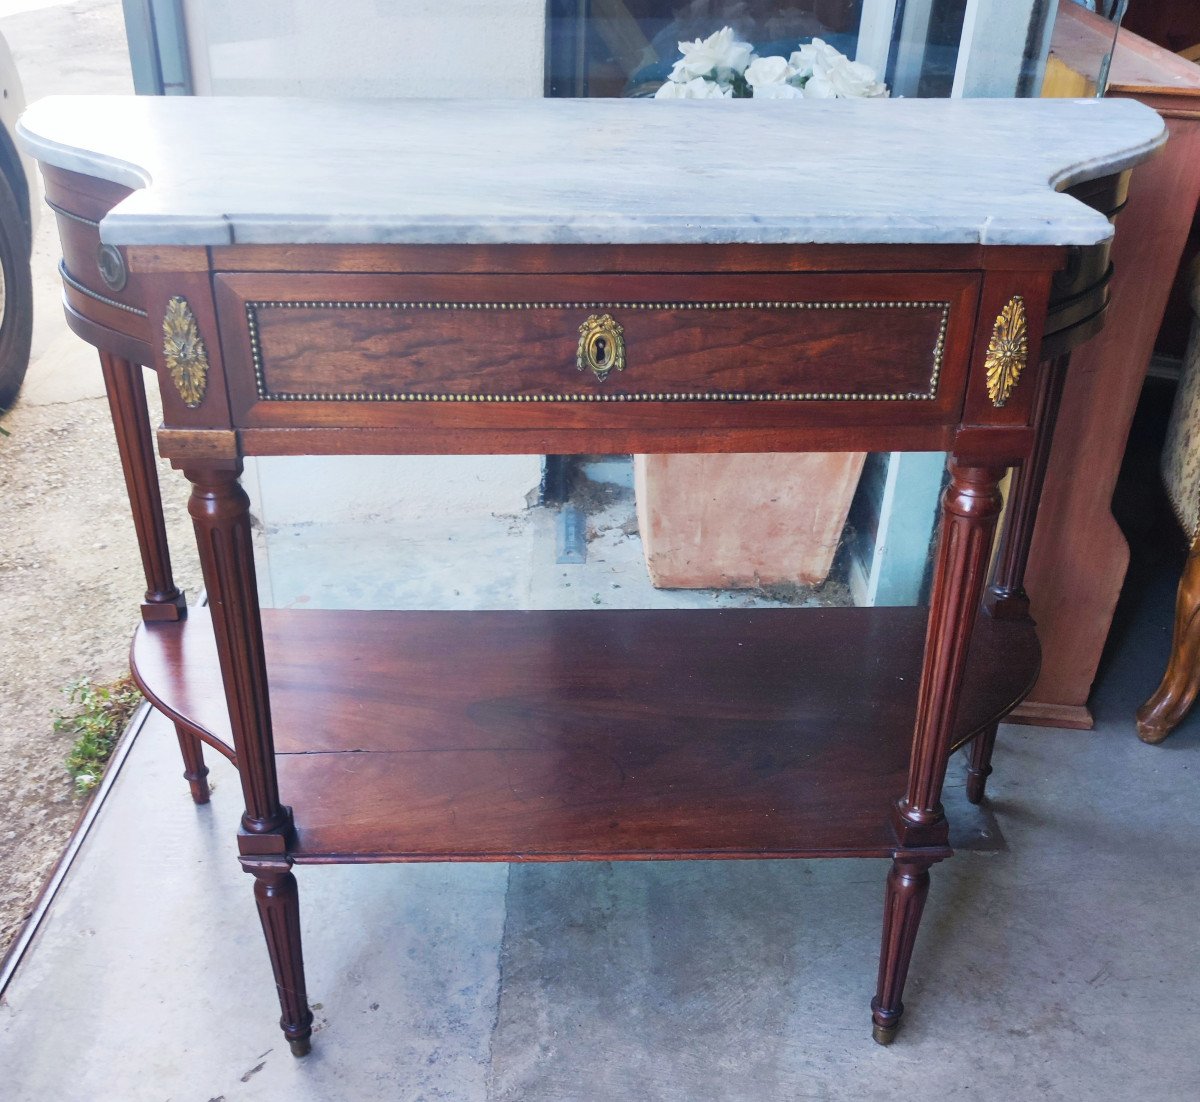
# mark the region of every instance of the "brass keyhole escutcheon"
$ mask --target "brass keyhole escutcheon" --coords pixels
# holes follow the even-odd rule
[[[609,314],[600,316],[591,314],[579,328],[580,337],[577,354],[577,370],[590,369],[602,383],[612,370],[624,371],[625,364],[625,349],[622,328]]]

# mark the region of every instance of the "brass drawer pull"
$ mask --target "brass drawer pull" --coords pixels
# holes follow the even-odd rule
[[[577,370],[582,371],[589,367],[599,381],[603,382],[612,370],[623,371],[625,366],[625,350],[622,327],[608,314],[599,316],[591,314],[579,328],[580,337],[577,354]]]

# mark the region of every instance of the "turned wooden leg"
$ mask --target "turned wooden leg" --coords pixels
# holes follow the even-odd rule
[[[1025,463],[1012,471],[1006,519],[993,580],[984,597],[984,609],[996,619],[1029,619],[1030,602],[1023,585],[1043,487],[1048,467],[1054,431],[1070,356],[1064,355],[1043,366],[1034,410],[1035,440],[1031,455]],[[967,796],[976,805],[984,798],[987,777],[992,773],[992,758],[997,732],[995,725],[977,735],[969,749]]]
[[[297,885],[288,860],[256,860],[243,858],[243,868],[255,876],[254,894],[272,966],[281,1007],[280,1023],[294,1057],[304,1056],[310,1051],[313,1015],[308,1005],[302,952]]]
[[[291,829],[290,813],[279,801],[266,669],[254,566],[248,498],[237,481],[242,466],[237,460],[184,469],[193,486],[188,508],[195,528],[200,561],[208,594],[218,655],[246,809],[242,818],[243,833],[265,839],[253,852],[284,852]]]
[[[965,466],[953,457],[948,464],[952,479],[942,497],[942,525],[938,544],[907,790],[894,807],[892,820],[899,844],[909,849],[924,848],[925,853],[898,853],[888,878],[878,988],[872,1003],[873,1036],[883,1045],[893,1040],[903,1012],[902,995],[929,882],[929,866],[948,855],[948,827],[941,800],[952,734],[970,643],[982,596],[994,530],[1002,502],[998,488],[1003,468]]]
[[[186,617],[186,599],[173,580],[142,367],[101,351],[100,358],[119,453],[147,584],[142,613],[145,620],[177,620]]]
[[[141,609],[145,621],[175,621],[186,617],[186,598],[173,579],[142,368],[126,360],[100,352],[101,365],[147,587]],[[196,804],[208,803],[209,795],[201,741],[177,724],[176,729],[185,767],[184,775]]]
[[[1177,593],[1176,609],[1171,650],[1166,671],[1160,685],[1138,711],[1136,717],[1138,735],[1145,743],[1156,744],[1162,742],[1183,719],[1194,703],[1200,684],[1200,538],[1192,543]]]
[[[903,1012],[902,995],[930,882],[929,866],[933,862],[923,859],[896,858],[888,875],[885,893],[884,924],[876,995],[872,1000],[873,1038],[881,1045],[888,1045],[894,1040]]]
[[[985,607],[992,616],[1001,619],[1023,619],[1029,616],[1029,599],[1023,587],[1039,505],[1049,463],[1054,431],[1069,362],[1069,355],[1064,355],[1043,366],[1034,411],[1035,439],[1031,455],[1024,464],[1012,472],[1006,519],[993,582],[985,596]]]
[[[207,778],[209,771],[204,762],[200,740],[177,722],[175,728],[185,768],[183,775],[188,782],[193,800],[198,805],[209,803],[210,791]]]
[[[999,725],[993,724],[978,734],[968,748],[969,759],[966,792],[969,801],[973,804],[980,804],[984,798],[987,778],[992,772],[991,760]]]
[[[938,545],[907,790],[897,805],[893,819],[899,842],[905,846],[946,845],[948,832],[941,800],[955,716],[1001,501],[998,485],[1003,469],[964,466],[952,458],[949,464],[951,481],[943,496],[941,532]]]
[[[1034,410],[1035,440],[1029,460],[1012,472],[1006,518],[993,581],[984,598],[984,610],[997,619],[1028,619],[1030,606],[1024,582],[1039,505],[1049,463],[1053,436],[1070,357],[1064,355],[1043,366]],[[971,803],[978,804],[984,797],[987,777],[993,772],[991,762],[997,730],[993,727],[977,735],[970,746],[967,794]]]
[[[308,1052],[312,1018],[306,1001],[296,884],[287,851],[294,835],[290,810],[280,803],[271,720],[268,685],[254,567],[248,499],[238,482],[242,464],[237,460],[215,460],[206,464],[188,465],[184,472],[193,484],[189,504],[211,608],[214,632],[245,805],[238,841],[243,869],[256,876],[255,895],[282,1008],[281,1025],[295,1056]]]

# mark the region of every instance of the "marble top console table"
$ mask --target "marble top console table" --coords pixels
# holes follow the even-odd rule
[[[1128,170],[1164,140],[1161,119],[1135,102],[1063,101],[680,102],[558,101],[505,103],[52,98],[26,112],[20,139],[41,162],[62,238],[64,294],[69,323],[100,351],[149,585],[132,663],[147,696],[175,721],[194,798],[207,798],[202,741],[235,762],[246,806],[237,843],[257,899],[292,1051],[307,1052],[312,1020],[305,993],[294,863],[827,857],[891,857],[873,1035],[891,1041],[932,865],[950,855],[940,794],[950,751],[973,740],[974,796],[980,797],[995,727],[1034,683],[1040,654],[1022,583],[1039,480],[1019,478],[992,586],[985,585],[1004,474],[1047,448],[1068,350],[1100,325],[1107,303],[1108,249]],[[258,454],[863,450],[945,450],[951,454],[931,609],[543,612],[340,612],[259,610],[241,459]],[[187,477],[210,607],[189,610],[171,580],[139,364],[158,372],[164,404],[158,446]]]

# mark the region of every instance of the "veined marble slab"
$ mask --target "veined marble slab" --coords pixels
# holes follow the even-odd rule
[[[1113,232],[1105,218],[1055,189],[1131,167],[1165,140],[1164,124],[1153,110],[1130,100],[908,100],[766,101],[547,100],[309,100],[270,98],[50,97],[29,108],[17,126],[22,147],[42,162],[140,189],[115,207],[102,222],[101,237],[112,244],[501,243],[670,243],[1095,244]]]

